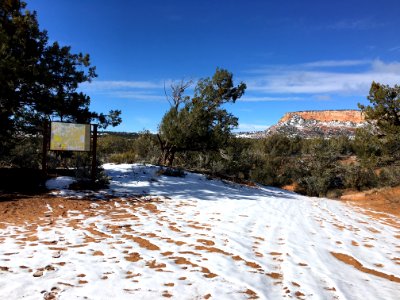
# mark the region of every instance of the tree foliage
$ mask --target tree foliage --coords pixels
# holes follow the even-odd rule
[[[370,102],[372,104],[367,106],[359,104],[360,109],[362,110],[365,115],[366,119],[371,120],[375,120],[380,129],[387,133],[398,132],[400,128],[400,86],[396,85],[393,87],[379,83],[373,82],[370,89],[369,94],[367,98]]]
[[[232,73],[222,69],[217,69],[212,78],[207,78],[199,80],[195,88],[193,98],[184,95],[185,90],[188,86],[184,82],[172,87],[173,93],[173,102],[170,109],[164,116],[159,127],[159,132],[158,136],[162,152],[160,163],[172,165],[176,152],[197,151],[204,151],[217,150],[228,141],[232,129],[238,125],[238,119],[226,110],[223,106],[228,103],[233,103],[243,95],[246,88],[244,83],[234,86]]]
[[[400,85],[394,85],[394,87],[374,82],[373,82],[370,89],[369,96],[367,97],[371,104],[371,105],[366,106],[359,104],[360,109],[364,112],[367,119],[375,121],[379,128],[382,134],[383,152],[393,161],[400,160]]]
[[[11,147],[13,138],[19,134],[37,133],[44,120],[70,121],[84,123],[95,121],[103,128],[109,125],[117,125],[121,122],[119,110],[112,111],[107,115],[90,111],[90,97],[78,91],[79,84],[90,81],[97,76],[95,69],[91,64],[89,55],[80,53],[76,54],[71,52],[71,47],[61,46],[56,42],[49,44],[47,32],[39,28],[36,12],[26,11],[26,3],[18,0],[2,0],[0,4],[0,125],[0,139],[2,143],[2,150]]]

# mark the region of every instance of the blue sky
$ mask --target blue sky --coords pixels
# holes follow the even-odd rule
[[[244,96],[228,109],[239,118],[239,130],[261,130],[276,123],[285,112],[301,110],[340,109],[356,109],[359,102],[365,103],[371,82],[375,81],[391,85],[400,84],[400,19],[398,15],[400,4],[398,0],[364,1],[352,0],[325,1],[307,0],[256,1],[246,0],[203,0],[199,1],[167,0],[108,1],[104,0],[27,0],[29,10],[37,10],[40,27],[48,31],[50,40],[72,46],[73,52],[89,53],[99,76],[90,84],[84,84],[80,88],[92,98],[91,109],[104,113],[112,109],[122,109],[123,124],[111,130],[122,131],[138,131],[147,129],[155,132],[162,117],[169,107],[164,94],[164,85],[168,88],[172,82],[184,80],[195,80],[213,75],[217,67],[224,68],[232,72],[237,83],[244,81],[248,87]]]

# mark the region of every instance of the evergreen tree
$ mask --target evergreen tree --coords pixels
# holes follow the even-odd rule
[[[373,82],[369,94],[368,99],[371,103],[371,105],[366,106],[359,104],[360,109],[364,112],[366,119],[375,121],[381,131],[383,144],[383,151],[388,162],[392,161],[392,162],[400,160],[400,86],[396,85],[392,87],[382,84]]]
[[[217,150],[227,142],[230,136],[232,128],[238,126],[238,119],[221,106],[227,103],[233,103],[243,95],[246,88],[246,84],[242,83],[235,87],[233,83],[233,75],[225,69],[217,69],[212,78],[207,78],[199,80],[196,86],[193,98],[184,95],[185,88],[187,88],[187,84],[182,83],[172,87],[173,93],[171,108],[164,116],[159,127],[159,132],[158,136],[162,152],[160,163],[171,166],[177,152],[196,151],[204,151]]]
[[[78,85],[84,82],[89,82],[96,77],[95,67],[91,67],[89,55],[71,53],[71,47],[62,47],[56,42],[49,44],[46,30],[40,30],[36,13],[26,10],[26,3],[18,0],[2,0],[0,4],[0,137],[1,144],[0,157],[11,147],[13,138],[19,134],[38,133],[44,120],[70,121],[84,123],[94,121],[99,123],[101,127],[114,126],[121,122],[119,110],[110,111],[109,115],[99,114],[89,110],[90,100],[89,96],[77,91]]]
[[[370,89],[369,94],[367,98],[371,104],[367,106],[359,104],[359,108],[363,111],[367,120],[375,120],[380,129],[384,132],[389,133],[394,132],[398,132],[400,128],[400,86],[396,85],[392,87],[385,85],[379,83],[373,82]]]

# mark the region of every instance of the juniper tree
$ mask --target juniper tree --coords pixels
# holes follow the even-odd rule
[[[162,155],[159,161],[162,164],[172,166],[176,153],[180,152],[195,151],[208,151],[217,150],[226,144],[231,134],[231,130],[238,126],[238,118],[226,110],[223,106],[227,103],[235,103],[244,93],[246,86],[242,81],[238,86],[234,86],[232,73],[226,70],[218,68],[212,78],[207,78],[199,80],[194,90],[194,95],[192,98],[184,95],[187,84],[182,82],[172,87],[173,93],[173,102],[170,109],[164,116],[159,127],[158,137],[160,144]]]
[[[400,86],[396,85],[393,87],[379,83],[373,82],[370,89],[369,94],[367,98],[370,102],[372,104],[367,106],[359,104],[360,109],[362,110],[365,115],[366,119],[371,120],[375,120],[380,129],[386,132],[398,131],[400,128]]]
[[[400,85],[394,85],[394,87],[374,82],[373,82],[370,89],[369,94],[367,98],[371,104],[367,106],[359,104],[359,106],[365,115],[366,119],[375,121],[379,128],[382,135],[383,147],[385,158],[388,162],[392,162],[400,160]]]

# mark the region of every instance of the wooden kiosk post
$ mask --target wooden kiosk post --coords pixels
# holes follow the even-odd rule
[[[49,136],[48,138],[49,132],[49,125],[48,121],[44,121],[43,124],[43,132],[42,159],[42,172],[44,177],[48,176],[47,175],[47,158],[48,146]]]
[[[96,178],[97,160],[97,131],[98,125],[96,124],[92,124],[93,128],[93,132],[92,151],[92,159],[91,174],[91,178],[93,183],[95,182]]]

